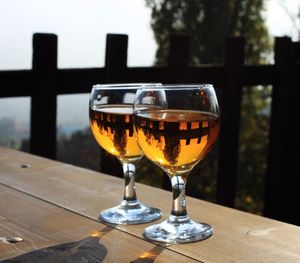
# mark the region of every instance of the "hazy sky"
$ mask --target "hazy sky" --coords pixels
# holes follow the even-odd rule
[[[60,67],[98,67],[104,65],[104,57],[105,37],[107,33],[124,33],[130,35],[129,42],[128,65],[152,65],[156,46],[153,38],[153,34],[150,28],[150,10],[146,8],[144,0],[1,0],[0,9],[0,30],[1,34],[0,49],[0,69],[17,68],[31,68],[31,56],[32,34],[35,32],[48,32],[57,34],[59,38],[58,63]]]
[[[32,34],[36,32],[46,32],[58,34],[58,67],[100,67],[104,65],[105,37],[107,33],[120,33],[129,34],[128,66],[149,66],[153,64],[156,46],[150,26],[150,11],[145,5],[145,0],[0,0],[0,30],[1,34],[0,47],[0,70],[11,69],[20,69],[31,68],[32,50]],[[271,35],[276,36],[288,35],[297,40],[298,34],[287,13],[296,18],[299,11],[300,0],[268,0],[266,6],[265,19]],[[75,96],[58,96],[58,124],[66,123],[64,116],[68,116],[68,121],[81,121],[82,125],[87,124],[87,119],[82,122],[78,116],[86,114],[88,96],[73,95]],[[30,98],[19,98],[17,99],[0,99],[0,119],[4,117],[12,117],[20,121],[29,123]]]
[[[36,32],[48,32],[57,34],[59,38],[58,63],[59,67],[98,67],[104,65],[104,59],[105,37],[107,33],[124,33],[129,35],[128,66],[145,66],[153,63],[156,46],[150,26],[150,10],[145,5],[145,0],[0,0],[0,30],[1,34],[0,49],[0,69],[31,68],[32,44],[32,34]],[[267,0],[265,13],[266,21],[272,35],[282,36],[283,35],[296,36],[292,23],[282,5],[286,6],[292,16],[298,15],[300,0]]]

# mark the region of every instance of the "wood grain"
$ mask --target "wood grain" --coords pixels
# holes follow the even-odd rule
[[[171,262],[192,262],[190,259],[166,249],[161,246],[157,246],[113,228],[42,201],[7,187],[0,185],[0,197],[1,201],[0,208],[0,232],[1,236],[19,236],[24,238],[24,241],[12,244],[7,244],[0,242],[0,260],[5,260],[12,262],[146,262]]]
[[[187,204],[190,216],[196,221],[203,221],[212,225],[215,233],[212,238],[199,242],[181,245],[171,245],[168,249],[185,255],[203,262],[300,262],[300,227],[239,211],[188,197]],[[0,148],[0,182],[53,203],[60,206],[93,219],[97,219],[100,210],[115,205],[121,200],[123,192],[123,183],[121,179],[94,172],[73,166],[64,164],[11,150]],[[145,204],[159,207],[164,213],[163,220],[169,214],[171,202],[171,193],[141,184],[137,184],[137,192],[140,200]],[[150,224],[129,226],[114,226],[118,229],[141,239],[144,227]],[[20,169],[18,161],[32,164],[29,169]]]

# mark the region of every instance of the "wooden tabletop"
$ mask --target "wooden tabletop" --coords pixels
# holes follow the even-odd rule
[[[0,147],[0,237],[9,236],[19,236],[25,239],[21,242],[10,244],[0,242],[0,261],[33,262],[223,262],[281,262],[300,262],[300,227],[269,219],[188,197],[187,202],[189,215],[196,221],[206,222],[212,225],[214,229],[214,235],[207,240],[186,244],[166,246],[149,242],[142,237],[143,229],[150,224],[127,226],[117,226],[105,225],[97,220],[99,211],[119,203],[123,194],[123,180],[121,179],[21,152]],[[171,193],[166,191],[137,183],[137,193],[139,198],[143,203],[162,209],[163,213],[162,221],[169,215],[171,203]]]

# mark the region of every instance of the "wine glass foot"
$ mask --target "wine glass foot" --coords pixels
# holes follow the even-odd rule
[[[146,223],[151,222],[160,218],[161,216],[161,212],[159,209],[146,206],[142,204],[138,201],[129,201],[123,200],[118,206],[114,207],[101,211],[99,218],[101,221],[113,224],[125,225],[138,224]]]
[[[213,235],[213,230],[211,226],[205,223],[197,223],[187,217],[189,216],[177,217],[171,215],[168,219],[159,224],[152,225],[146,228],[144,232],[144,237],[148,239],[153,241],[171,244],[186,243],[198,241],[203,240],[208,238]]]

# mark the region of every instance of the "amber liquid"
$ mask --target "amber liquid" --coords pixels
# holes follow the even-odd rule
[[[183,174],[189,171],[204,157],[214,144],[218,136],[220,124],[219,117],[213,114],[205,112],[187,111],[164,110],[156,111],[140,112],[135,118],[135,131],[139,145],[146,156],[149,159],[162,168],[172,176],[176,173]]]
[[[108,152],[122,160],[127,161],[132,161],[140,159],[143,155],[137,143],[133,133],[133,126],[132,105],[126,105],[122,104],[120,105],[115,105],[95,106],[91,108],[89,112],[90,118],[90,124],[92,132],[96,140],[100,146]]]

